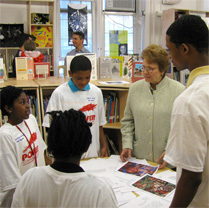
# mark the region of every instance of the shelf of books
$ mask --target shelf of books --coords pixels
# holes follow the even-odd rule
[[[31,112],[36,118],[41,132],[42,134],[42,130],[41,123],[42,123],[41,118],[40,102],[39,91],[39,85],[35,82],[32,80],[18,80],[11,78],[3,82],[0,82],[0,90],[4,87],[9,86],[13,86],[21,88],[26,91],[26,92],[28,99],[29,104],[30,103],[31,108]],[[7,122],[7,117],[2,117],[1,113],[0,115],[0,126]]]
[[[44,53],[44,62],[49,62],[51,67],[50,68],[50,75],[53,76],[54,74],[54,58],[53,54],[54,48],[54,23],[55,5],[55,1],[53,0],[49,0],[43,1],[39,0],[31,0],[29,3],[29,17],[30,27],[29,25],[30,34],[34,36],[36,38],[35,40],[37,48],[43,55]],[[40,11],[40,6],[42,9],[41,13]]]
[[[54,28],[55,8],[56,0],[0,0],[1,14],[0,33],[2,37],[0,41],[0,55],[4,60],[6,71],[7,77],[13,77],[12,71],[14,71],[13,67],[13,60],[19,48],[18,45],[18,36],[22,33],[27,33],[32,35],[37,39],[35,39],[37,50],[41,52],[44,56],[44,62],[50,62],[50,75],[53,76],[54,74],[54,37]]]

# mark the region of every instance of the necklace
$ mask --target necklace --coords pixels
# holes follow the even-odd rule
[[[24,122],[31,136],[30,139],[30,141],[25,134],[19,127],[20,126],[15,125],[17,129],[21,132],[26,139],[28,143],[28,145],[23,152],[27,150],[29,147],[31,150],[33,157],[34,155],[35,163],[36,167],[37,165],[37,160],[35,147],[35,143],[34,143],[37,138],[37,137],[36,133],[34,133],[32,134],[29,127],[26,122],[25,120]],[[8,120],[10,123],[14,125],[14,123],[10,120]],[[34,148],[33,150],[32,145],[33,143]]]

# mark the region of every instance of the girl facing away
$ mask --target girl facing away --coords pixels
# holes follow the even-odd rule
[[[25,51],[20,51],[19,54],[20,57],[33,57],[35,63],[36,62],[43,62],[44,58],[44,56],[41,52],[36,50],[36,43],[32,40],[26,40],[24,43],[24,47]]]
[[[92,141],[92,136],[90,128],[91,124],[86,121],[86,117],[82,111],[71,109],[63,112],[61,111],[57,111],[47,112],[51,115],[52,121],[48,132],[47,145],[47,151],[54,156],[54,162],[49,166],[32,168],[22,177],[18,185],[13,198],[12,207],[72,207],[76,207],[83,208],[81,207],[98,208],[109,207],[114,208],[118,207],[115,195],[111,187],[105,179],[97,177],[86,172],[80,167],[81,156],[87,151]]]

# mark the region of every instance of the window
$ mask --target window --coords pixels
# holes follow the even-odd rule
[[[68,46],[68,5],[69,3],[76,4],[86,4],[87,6],[87,20],[88,28],[87,33],[88,45],[84,47],[86,48],[90,51],[92,51],[92,41],[93,43],[92,36],[92,2],[88,1],[78,1],[64,0],[60,0],[60,19],[61,37],[61,58],[63,59],[69,51],[70,51],[76,47],[72,46]]]
[[[128,34],[128,41],[127,39],[128,47],[128,54],[133,54],[133,32],[134,34],[133,27],[133,15],[118,15],[118,12],[116,16],[116,14],[112,15],[105,14],[105,56],[109,56],[110,54],[110,40],[109,38],[111,29],[112,30],[126,30]]]

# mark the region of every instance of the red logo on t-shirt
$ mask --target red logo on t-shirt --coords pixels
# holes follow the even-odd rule
[[[37,135],[35,131],[33,134],[32,132],[29,142],[28,140],[28,145],[23,151],[23,152],[27,151],[28,148],[31,148],[33,143],[37,140]]]
[[[90,104],[86,105],[79,109],[80,110],[83,112],[92,111],[94,111],[95,107],[96,109],[97,104]],[[87,122],[91,122],[93,125],[95,122],[95,115],[87,115],[86,118]]]
[[[83,112],[89,111],[93,110],[92,111],[96,108],[97,105],[95,104],[87,104],[89,105],[84,106],[78,110],[81,110]]]

